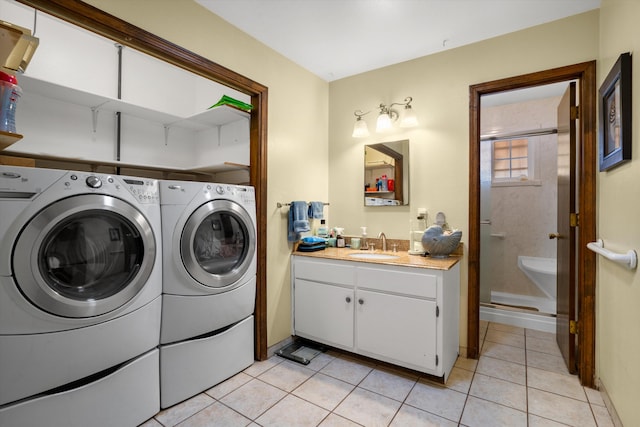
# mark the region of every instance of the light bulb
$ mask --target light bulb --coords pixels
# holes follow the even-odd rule
[[[414,111],[410,105],[407,105],[404,110],[403,117],[400,123],[400,127],[405,128],[413,127],[418,126],[418,122],[417,117]]]
[[[377,119],[376,130],[376,132],[384,132],[390,130],[392,126],[391,119],[388,113],[384,112],[381,112]]]
[[[353,134],[352,132],[352,137],[357,138],[363,138],[369,136],[369,133],[367,125],[365,121],[360,117],[358,117],[354,125]]]

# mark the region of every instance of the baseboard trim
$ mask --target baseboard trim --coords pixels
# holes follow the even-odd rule
[[[613,421],[615,427],[624,427],[622,422],[611,400],[604,384],[599,378],[596,382],[606,407]]]
[[[283,340],[267,348],[267,357],[269,358],[273,356],[281,349],[289,345],[294,341],[294,337],[293,336],[289,336]]]

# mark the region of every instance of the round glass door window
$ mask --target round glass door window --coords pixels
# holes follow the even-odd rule
[[[101,299],[111,297],[126,288],[136,275],[144,259],[144,244],[140,234],[130,221],[112,212],[93,211],[75,214],[56,226],[45,238],[40,250],[39,267],[42,276],[52,290],[65,297],[76,300]]]
[[[207,286],[220,288],[231,285],[243,276],[249,267],[253,259],[255,248],[255,234],[251,219],[247,212],[240,206],[230,201],[218,200],[209,202],[196,210],[189,219],[184,229],[181,244],[182,257],[185,267],[191,276],[199,282]]]
[[[122,200],[104,195],[80,195],[58,201],[44,208],[27,223],[18,237],[13,256],[13,266],[17,285],[31,302],[43,310],[58,316],[80,318],[97,316],[119,308],[137,295],[145,285],[154,266],[156,254],[155,237],[149,223],[141,212]]]

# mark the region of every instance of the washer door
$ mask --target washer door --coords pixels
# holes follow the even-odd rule
[[[69,197],[56,202],[43,209],[26,224],[17,239],[12,260],[17,285],[31,302],[43,310],[59,316],[77,318],[97,316],[115,310],[134,298],[144,286],[152,270],[156,252],[156,242],[150,225],[141,212],[122,200],[110,196],[93,194]]]
[[[195,280],[204,285],[214,288],[222,288],[234,285],[244,275],[251,265],[255,252],[255,229],[251,218],[247,211],[238,204],[228,200],[213,200],[202,205],[194,211],[187,221],[183,230],[180,243],[180,250],[183,263],[187,271]]]

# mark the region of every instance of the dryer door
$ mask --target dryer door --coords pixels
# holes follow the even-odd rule
[[[152,270],[155,258],[156,244],[152,228],[142,213],[126,202],[110,196],[91,194],[75,196],[60,200],[48,206],[32,218],[22,230],[16,242],[12,260],[16,283],[28,299],[42,310],[59,316],[77,318],[97,316],[114,310],[130,301],[144,286]]]
[[[214,288],[234,287],[251,266],[255,256],[255,226],[248,212],[237,203],[227,200],[213,200],[202,205],[194,211],[187,221],[183,230],[180,243],[180,250],[183,263],[189,274],[201,284]]]

